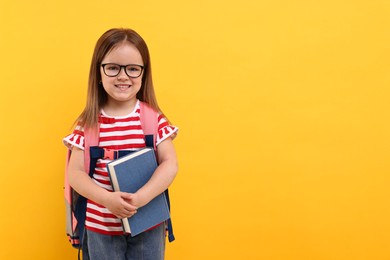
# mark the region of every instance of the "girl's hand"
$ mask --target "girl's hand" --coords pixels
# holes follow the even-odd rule
[[[133,194],[131,194],[123,192],[109,192],[106,197],[105,200],[104,206],[113,214],[119,218],[128,218],[132,216],[137,213],[137,207],[130,203]]]
[[[145,205],[147,203],[145,203],[140,195],[141,194],[136,193],[130,194],[130,192],[126,198],[126,202],[138,208],[139,208]]]

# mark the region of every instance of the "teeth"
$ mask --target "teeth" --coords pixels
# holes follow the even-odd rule
[[[117,85],[117,87],[121,89],[125,89],[131,87],[128,85]]]

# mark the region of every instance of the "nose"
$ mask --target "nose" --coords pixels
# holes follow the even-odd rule
[[[129,79],[130,77],[126,74],[125,69],[125,67],[121,67],[118,76],[117,74],[118,79]]]

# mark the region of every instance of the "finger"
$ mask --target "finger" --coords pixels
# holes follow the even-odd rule
[[[122,219],[127,217],[127,215],[125,214],[119,214],[115,216],[119,218]]]
[[[124,205],[124,209],[126,209],[126,210],[131,212],[136,211],[137,211],[138,208],[135,206],[127,202],[126,201]]]
[[[129,215],[133,215],[137,213],[137,211],[135,210],[131,210],[133,211],[127,211],[126,214]]]
[[[124,208],[124,211],[126,215],[133,215],[137,213],[137,208],[133,206],[130,205],[130,207]]]
[[[121,192],[120,194],[123,199],[126,200],[131,200],[133,198],[133,194],[131,193]]]
[[[136,214],[136,211],[129,211],[125,210],[118,216],[121,218],[127,218],[131,217]]]

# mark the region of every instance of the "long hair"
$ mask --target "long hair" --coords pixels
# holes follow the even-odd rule
[[[102,85],[101,80],[102,79],[100,69],[101,64],[105,56],[112,50],[121,43],[128,42],[136,47],[142,56],[144,66],[144,70],[142,78],[142,85],[136,97],[141,101],[148,103],[153,108],[157,111],[161,111],[157,103],[152,78],[150,57],[148,48],[145,41],[143,39],[138,33],[131,29],[123,28],[114,28],[105,32],[98,40],[95,47],[90,67],[86,105],[83,111],[80,115],[77,120],[83,127],[95,127],[98,123],[98,118],[101,110],[107,101],[107,94]]]

